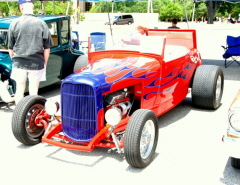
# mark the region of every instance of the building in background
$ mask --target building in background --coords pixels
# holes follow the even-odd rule
[[[73,8],[76,9],[77,9],[78,5],[80,7],[80,11],[84,13],[89,11],[91,8],[95,3],[96,2],[91,1],[93,2],[89,1],[84,1],[72,0],[73,4]]]

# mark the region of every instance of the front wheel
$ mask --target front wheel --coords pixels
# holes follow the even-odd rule
[[[212,65],[204,65],[197,67],[193,80],[192,91],[192,100],[194,105],[198,107],[210,109],[217,109],[220,105],[221,100],[223,93],[224,78],[223,73],[220,67]]]
[[[13,113],[12,120],[12,130],[13,134],[18,141],[26,145],[34,145],[40,143],[45,130],[44,131],[44,127],[40,127],[35,124],[35,119],[40,112],[44,109],[44,104],[45,106],[46,99],[40,96],[35,95],[31,95],[23,98],[17,105]]]
[[[152,111],[144,109],[140,109],[136,111],[135,111],[131,117],[127,126],[124,141],[124,149],[125,157],[127,161],[131,166],[139,168],[143,168],[147,166],[152,162],[155,152],[157,146],[158,136],[158,122],[156,116]]]

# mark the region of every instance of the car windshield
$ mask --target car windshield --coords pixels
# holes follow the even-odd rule
[[[100,36],[98,35],[91,38],[91,52],[95,51],[108,50],[124,50],[137,51],[145,53],[151,53],[161,55],[163,54],[163,48],[165,36],[147,36],[139,34],[133,34],[131,35],[127,35],[121,37],[117,37],[115,36],[110,42],[110,40],[106,42],[105,38],[104,37],[106,36]]]
[[[0,51],[8,51],[7,40],[7,30],[0,30]]]
[[[114,16],[110,19],[112,20],[116,20],[119,16]]]

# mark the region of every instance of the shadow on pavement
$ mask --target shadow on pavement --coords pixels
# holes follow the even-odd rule
[[[229,158],[226,164],[226,166],[223,173],[223,178],[220,179],[221,183],[228,185],[235,185],[239,184],[240,180],[240,170],[233,168],[230,163],[231,163],[230,160],[230,158]],[[230,174],[232,175],[229,175]]]
[[[223,59],[221,60],[206,59],[202,59],[203,66],[204,65],[216,65],[221,67],[223,71],[224,75],[224,79],[227,80],[229,80],[240,81],[240,66],[238,64],[234,63],[228,67],[226,69],[224,65],[224,61]]]

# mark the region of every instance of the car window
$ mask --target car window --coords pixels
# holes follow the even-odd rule
[[[52,47],[58,46],[59,45],[58,38],[57,27],[57,23],[55,22],[46,22],[46,23],[48,26],[49,30],[51,34],[54,45]]]
[[[0,51],[8,51],[7,40],[7,30],[0,30]]]
[[[69,31],[68,27],[69,23],[68,25],[68,20],[63,20],[61,24],[61,35],[62,43],[63,45],[68,43],[69,38],[67,37],[69,36],[68,29]]]

